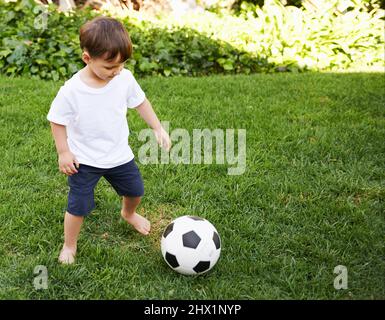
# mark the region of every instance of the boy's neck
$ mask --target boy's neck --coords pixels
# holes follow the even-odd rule
[[[91,69],[90,69],[87,64],[83,69],[82,68],[80,74],[81,80],[85,82],[88,86],[96,88],[100,88],[106,85],[109,81],[103,80],[96,76]]]

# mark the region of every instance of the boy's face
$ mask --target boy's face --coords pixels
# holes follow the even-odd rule
[[[118,55],[114,61],[105,60],[105,56],[96,58],[91,58],[89,54],[85,50],[82,55],[83,60],[88,66],[95,75],[100,79],[106,81],[110,81],[112,78],[120,73],[124,66],[124,61],[122,64],[120,61],[120,55]]]

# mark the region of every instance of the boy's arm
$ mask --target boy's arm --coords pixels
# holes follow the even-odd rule
[[[67,134],[65,125],[61,125],[51,122],[50,121],[52,134],[54,138],[57,152],[59,157],[59,170],[63,173],[67,175],[71,175],[78,172],[73,164],[75,163],[79,169],[79,164],[77,160],[70,150],[67,141]]]
[[[144,102],[137,107],[136,108],[136,109],[140,115],[149,126],[153,129],[158,142],[158,143],[168,151],[171,147],[171,141],[169,136],[162,126],[153,109],[150,102],[149,102],[147,98],[145,98]]]
[[[69,152],[70,150],[67,141],[67,137],[66,128],[64,125],[60,125],[52,122],[50,122],[52,134],[54,138],[56,147],[57,153],[60,154],[64,152]]]

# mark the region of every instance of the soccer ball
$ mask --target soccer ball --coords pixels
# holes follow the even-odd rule
[[[161,241],[161,250],[163,257],[168,265],[174,270],[182,274],[189,275],[195,275],[204,273],[208,271],[215,265],[219,258],[221,249],[221,243],[219,235],[216,229],[208,220],[195,216],[189,216],[185,215],[173,220],[165,229]]]

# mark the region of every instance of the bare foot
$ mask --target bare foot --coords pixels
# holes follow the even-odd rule
[[[67,246],[63,246],[58,259],[60,263],[65,264],[73,264],[75,260],[76,250],[76,249],[65,247]]]
[[[134,213],[129,215],[121,211],[121,215],[125,221],[126,221],[130,224],[139,232],[144,235],[148,235],[150,231],[150,223],[147,219],[140,215],[135,212]]]

